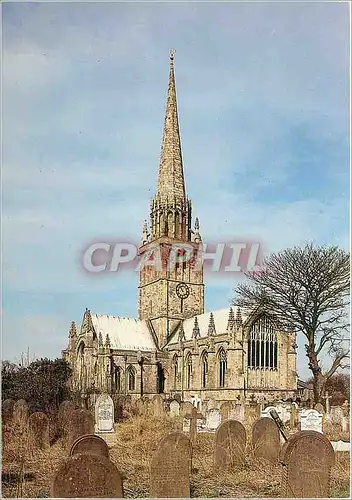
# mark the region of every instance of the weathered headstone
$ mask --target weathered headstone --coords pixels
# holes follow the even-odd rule
[[[240,422],[233,420],[227,420],[218,427],[215,437],[215,445],[214,460],[215,466],[221,469],[229,469],[243,464],[245,459],[246,435],[246,431],[244,427]]]
[[[170,406],[170,416],[173,417],[179,416],[180,412],[180,405],[178,401],[176,400],[172,400],[170,403],[169,408]]]
[[[260,405],[255,403],[250,403],[252,404],[247,404],[244,406],[245,416],[245,421],[249,423],[250,423],[258,419],[260,416],[261,411],[260,410]]]
[[[211,431],[215,431],[219,426],[221,422],[221,414],[219,410],[217,409],[211,409],[206,412],[206,428]]]
[[[164,401],[162,396],[160,395],[155,395],[152,399],[152,403],[153,415],[157,418],[161,417],[164,413]]]
[[[194,406],[189,402],[185,402],[181,403],[181,412],[184,417],[190,417],[192,414]]]
[[[302,431],[306,430],[310,430],[318,432],[323,433],[322,422],[322,415],[318,413],[319,412],[313,409],[301,412],[300,417],[300,430]]]
[[[69,458],[61,465],[56,474],[51,487],[51,498],[123,498],[123,487],[121,475],[115,466],[106,457],[89,454],[78,454]]]
[[[190,476],[192,453],[192,447],[190,441],[187,436],[182,433],[174,432],[164,437],[161,441],[152,459],[150,467],[150,498],[190,498]]]
[[[280,460],[283,466],[282,490],[282,496],[288,498],[329,498],[330,476],[332,467],[335,461],[335,456],[333,448],[329,440],[318,432],[312,431],[302,431],[295,434],[286,442],[281,451],[281,455]]]
[[[50,447],[49,436],[49,419],[44,413],[40,412],[35,412],[30,415],[28,421],[29,433],[31,445],[35,448],[42,450],[46,450]]]
[[[280,437],[278,428],[273,419],[264,416],[255,422],[252,428],[252,444],[254,456],[258,458],[262,458],[276,464],[278,461],[280,449]]]
[[[68,431],[67,427],[71,417],[71,415],[75,408],[75,405],[70,401],[63,401],[60,405],[59,407],[57,420],[61,435],[64,436],[66,435]]]
[[[232,413],[234,409],[233,403],[229,401],[222,403],[220,407],[221,418],[221,422],[225,422],[224,421],[229,419],[232,418]]]
[[[96,428],[97,432],[114,432],[114,404],[112,398],[107,394],[102,394],[98,396],[95,405],[95,416]]]
[[[292,403],[290,407],[290,428],[293,429],[297,426],[299,421],[298,416],[298,405]]]
[[[68,423],[68,430],[65,443],[67,447],[71,448],[73,442],[80,437],[89,434],[94,434],[94,420],[91,414],[88,410],[80,409],[76,409],[71,413],[69,422]]]
[[[13,420],[16,425],[20,425],[21,426],[26,425],[26,424],[28,420],[28,406],[25,400],[21,399],[14,404],[13,409]]]
[[[140,416],[146,415],[148,411],[148,403],[145,398],[139,398],[134,402],[133,406],[137,414]]]
[[[320,414],[324,414],[325,412],[324,406],[320,403],[316,403],[318,404],[315,404],[314,409],[315,410]]]
[[[78,438],[73,444],[70,451],[70,456],[78,454],[92,454],[102,456],[109,458],[109,450],[107,445],[105,441],[101,437],[94,435],[86,435]]]
[[[236,404],[233,410],[231,419],[238,421],[242,423],[244,423],[245,415],[245,409],[243,404]]]
[[[2,404],[2,422],[3,424],[7,424],[11,422],[13,418],[13,413],[15,401],[14,400],[9,398],[9,399],[4,400]]]

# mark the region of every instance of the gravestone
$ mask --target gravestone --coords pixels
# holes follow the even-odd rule
[[[105,441],[101,437],[94,435],[86,435],[78,438],[73,444],[70,451],[70,456],[78,454],[90,454],[102,456],[109,458],[109,450],[107,445]]]
[[[162,396],[160,395],[155,395],[152,399],[152,409],[154,417],[159,418],[164,414],[164,401]]]
[[[151,460],[150,469],[150,498],[190,498],[190,477],[192,453],[192,447],[190,441],[186,435],[178,432],[174,432],[164,437],[161,441]]]
[[[25,400],[21,399],[14,404],[13,409],[13,420],[16,425],[21,426],[26,425],[26,424],[28,420],[28,406]]]
[[[184,417],[183,420],[183,425],[182,429],[183,433],[189,434],[188,433],[190,432],[190,427],[191,417]]]
[[[206,412],[206,428],[211,431],[215,431],[219,426],[221,422],[221,414],[219,410],[217,409],[211,409]]]
[[[181,403],[181,412],[184,417],[190,417],[192,414],[194,406],[189,402],[185,402]]]
[[[215,437],[215,443],[214,460],[215,466],[221,469],[229,469],[243,464],[245,460],[246,435],[246,431],[244,427],[240,422],[233,420],[227,420],[218,427]]]
[[[290,407],[290,428],[293,429],[297,426],[299,421],[298,416],[298,405],[297,405],[294,403],[292,403]]]
[[[15,401],[14,400],[9,398],[9,399],[4,400],[2,404],[2,423],[6,425],[7,424],[11,422],[13,418],[13,413]]]
[[[94,420],[91,414],[88,410],[80,409],[76,409],[71,413],[67,428],[68,430],[65,443],[66,447],[71,448],[73,442],[77,440],[79,437],[90,434],[94,434]]]
[[[221,404],[220,409],[221,418],[221,422],[225,422],[224,421],[229,419],[232,418],[232,413],[234,409],[234,406],[232,402],[228,401]]]
[[[138,398],[134,403],[134,405],[133,406],[137,414],[137,415],[142,416],[147,414],[148,408],[148,404],[145,398]]]
[[[323,427],[322,419],[322,415],[317,412],[316,410],[312,409],[313,410],[309,410],[301,412],[300,417],[300,429],[301,431],[310,430],[318,432],[323,433],[322,425]]]
[[[324,414],[325,412],[324,406],[320,403],[316,403],[318,404],[315,404],[314,409],[315,410],[320,414]]]
[[[35,412],[30,415],[28,421],[29,433],[31,445],[35,448],[42,450],[50,449],[49,434],[49,419],[44,413],[40,412]]]
[[[68,430],[68,426],[71,416],[71,415],[75,408],[73,402],[69,401],[64,401],[59,405],[58,416],[57,420],[61,436],[65,438],[67,436]]]
[[[233,410],[232,419],[238,421],[242,423],[244,423],[245,415],[245,410],[244,405],[240,404],[236,404]]]
[[[112,398],[107,394],[101,394],[97,399],[95,405],[95,418],[96,428],[97,432],[114,432],[114,404]]]
[[[123,498],[123,487],[121,475],[115,466],[106,457],[89,454],[78,454],[67,458],[57,471],[51,487],[51,498]]]
[[[178,401],[176,400],[172,400],[170,403],[170,415],[171,417],[175,417],[179,416],[180,412],[180,405]]]
[[[244,414],[245,422],[249,423],[256,420],[260,417],[261,412],[260,409],[260,405],[255,403],[249,403],[251,404],[246,404],[244,407]]]
[[[329,494],[331,469],[335,462],[335,455],[331,442],[318,432],[312,431],[301,431],[290,437],[281,450],[281,455],[280,460],[282,464],[282,496],[288,498],[328,498]]]
[[[280,447],[280,437],[278,428],[273,419],[264,416],[255,422],[252,428],[252,445],[254,456],[257,458],[263,458],[275,464],[278,462]]]
[[[343,417],[344,415],[343,409],[339,406],[332,406],[331,409],[330,413],[331,421],[334,425],[340,425],[341,427]]]

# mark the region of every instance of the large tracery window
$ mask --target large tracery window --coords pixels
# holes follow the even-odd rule
[[[188,390],[191,386],[192,372],[192,356],[189,354],[186,359],[186,387]]]
[[[208,371],[208,357],[206,352],[204,353],[203,354],[201,360],[201,383],[203,388],[205,388],[207,385]]]
[[[277,341],[277,335],[273,324],[267,317],[262,316],[250,328],[248,340],[248,367],[255,369],[277,369],[278,350]]]
[[[220,349],[218,357],[219,361],[219,386],[221,387],[225,387],[225,381],[227,365],[227,359],[225,351],[222,349]]]

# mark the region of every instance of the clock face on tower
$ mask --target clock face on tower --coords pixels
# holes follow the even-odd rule
[[[186,299],[189,295],[190,291],[188,286],[184,283],[179,283],[176,288],[176,292],[177,296],[181,299]]]

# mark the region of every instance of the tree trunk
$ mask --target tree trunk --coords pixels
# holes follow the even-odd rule
[[[324,376],[319,365],[316,353],[314,344],[310,342],[307,348],[307,356],[309,360],[309,367],[313,374],[313,388],[314,402],[315,404],[323,402],[323,398],[326,381]]]

